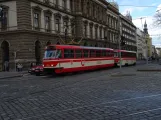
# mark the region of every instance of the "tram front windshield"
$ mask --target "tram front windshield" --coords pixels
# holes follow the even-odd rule
[[[44,59],[45,57],[45,59],[52,58],[60,58],[61,56],[61,50],[57,50],[49,49],[45,51]]]

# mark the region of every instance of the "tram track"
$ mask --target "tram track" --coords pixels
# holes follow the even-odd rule
[[[97,71],[85,73],[69,76],[62,77],[60,76],[55,78],[51,77],[53,78],[44,77],[46,78],[43,77],[43,79],[39,80],[39,84],[43,84],[43,86],[39,85],[37,85],[34,87],[32,87],[30,88],[30,85],[26,86],[25,89],[21,88],[16,89],[16,87],[13,91],[13,88],[11,92],[16,90],[17,93],[25,91],[23,92],[25,93],[20,95],[22,96],[17,97],[17,99],[22,99],[20,98],[36,95],[41,94],[55,90],[60,89],[63,87],[66,88],[70,88],[70,87],[78,84],[79,83],[83,83],[89,81],[87,82],[91,81],[98,80],[98,78],[104,78],[105,76],[109,76],[108,77],[115,72],[116,73],[118,72],[117,69],[112,69],[112,71],[106,71],[100,70],[102,71]],[[4,101],[9,101],[16,100],[16,98],[13,99],[9,97],[12,97],[10,96],[8,97],[6,96]],[[96,75],[92,77],[88,74],[92,74],[92,75],[96,72],[102,72],[98,75],[100,76],[96,76]],[[10,80],[14,82],[14,81],[18,82],[20,81],[21,83],[23,78],[19,78],[15,80]],[[45,86],[45,81],[47,81],[51,83],[50,86],[46,85]],[[37,82],[37,80],[30,81],[29,84],[32,83],[32,84]],[[82,80],[81,75],[84,74],[84,78],[86,78],[87,79],[83,79]],[[73,77],[77,77],[75,76],[79,77],[77,79],[73,79]],[[1,98],[1,103],[3,100],[3,98]],[[29,92],[28,89],[30,89],[31,90]],[[26,81],[27,84],[27,80],[23,80]],[[34,76],[37,77],[39,76]],[[52,80],[55,79],[57,80]],[[34,90],[37,89],[36,91]],[[7,85],[6,87],[8,87]],[[13,93],[14,95],[14,92]]]

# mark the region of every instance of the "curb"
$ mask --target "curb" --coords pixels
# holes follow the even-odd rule
[[[157,72],[155,71],[161,72],[161,69],[139,69],[136,71],[140,71],[145,72],[143,71],[148,71],[151,72],[149,71],[153,72]]]
[[[0,77],[0,79],[4,79],[13,78],[19,77],[23,77],[23,74],[19,75],[17,75],[4,77]]]

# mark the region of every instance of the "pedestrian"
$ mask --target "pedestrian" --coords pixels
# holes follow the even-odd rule
[[[21,67],[20,63],[18,63],[17,66],[18,72],[19,72]]]

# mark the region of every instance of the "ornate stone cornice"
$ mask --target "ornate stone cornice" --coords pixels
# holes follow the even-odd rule
[[[50,10],[48,9],[43,11],[45,12],[43,13],[47,14],[52,15],[53,12]]]
[[[32,6],[32,9],[38,11],[42,11],[42,8],[39,6]]]

